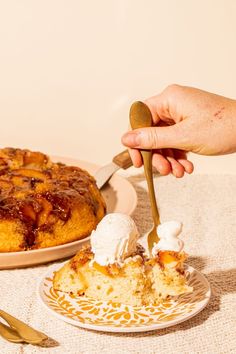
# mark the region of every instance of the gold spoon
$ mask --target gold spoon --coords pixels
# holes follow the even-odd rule
[[[0,333],[6,338],[7,334],[9,336],[8,340],[12,339],[11,341],[19,342],[21,337],[22,341],[33,344],[39,344],[43,342],[44,340],[48,339],[48,336],[41,332],[40,332],[29,326],[25,323],[21,321],[2,310],[0,310],[0,317],[1,317],[11,326],[11,330],[2,324],[0,327]],[[20,338],[17,338],[18,334]]]
[[[158,210],[156,201],[153,181],[152,164],[152,154],[151,150],[139,150],[142,156],[144,167],[145,175],[147,182],[152,213],[152,216],[154,224],[152,230],[148,233],[147,237],[148,247],[150,255],[154,244],[160,240],[157,234],[157,227],[160,223],[160,218]],[[152,127],[152,115],[147,105],[140,101],[138,101],[133,103],[130,109],[130,122],[132,129],[135,129],[147,127]]]
[[[24,342],[24,341],[20,335],[19,335],[17,331],[16,331],[12,328],[0,322],[0,335],[5,339],[11,342],[17,343],[21,343]]]

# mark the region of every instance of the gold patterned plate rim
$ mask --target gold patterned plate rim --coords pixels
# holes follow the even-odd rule
[[[189,285],[193,286],[193,292],[189,294],[185,294],[165,301],[161,304],[138,307],[134,307],[128,305],[90,299],[84,296],[77,297],[54,290],[52,286],[52,280],[54,272],[60,268],[65,263],[53,265],[43,277],[39,281],[37,292],[39,300],[44,306],[48,310],[55,316],[60,319],[75,326],[98,331],[113,332],[139,332],[156,330],[172,326],[185,321],[196,315],[203,310],[210,300],[211,292],[210,286],[205,276],[192,267],[186,264],[186,271],[188,275],[188,281]]]

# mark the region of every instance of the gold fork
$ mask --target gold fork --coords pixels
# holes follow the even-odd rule
[[[157,227],[160,223],[160,218],[157,206],[154,188],[153,182],[152,163],[152,154],[151,150],[139,150],[142,156],[144,167],[145,175],[147,182],[152,213],[153,222],[154,224],[152,230],[148,233],[147,238],[148,247],[150,256],[154,243],[158,243],[159,239],[157,233]],[[133,103],[130,109],[130,122],[132,129],[135,129],[152,126],[152,117],[151,112],[146,104],[142,102],[138,101]]]
[[[48,339],[48,336],[43,333],[38,331],[21,321],[2,310],[0,310],[0,317],[2,317],[10,326],[10,327],[2,323],[0,323],[0,335],[9,341],[17,343],[24,342],[26,342],[32,344],[40,344],[47,339]]]

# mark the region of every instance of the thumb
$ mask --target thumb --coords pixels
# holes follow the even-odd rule
[[[122,143],[126,146],[130,148],[151,149],[173,148],[178,149],[183,149],[182,142],[183,142],[183,138],[180,127],[176,123],[175,125],[164,127],[151,127],[138,129],[128,132],[122,136]]]

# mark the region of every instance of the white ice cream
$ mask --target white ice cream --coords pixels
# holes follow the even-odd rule
[[[153,249],[152,250],[152,255],[155,257],[159,250],[173,251],[180,252],[183,248],[184,247],[184,243],[182,240],[178,239],[178,235],[181,233],[182,229],[182,223],[175,221],[170,221],[159,225],[157,228],[157,233],[160,239],[160,241],[154,245]]]
[[[92,232],[91,237],[91,243],[92,251],[94,254],[94,261],[103,266],[117,262],[117,263],[121,263],[136,250],[137,245],[137,241],[139,234],[136,226],[132,218],[127,215],[119,213],[112,213],[105,216],[98,225],[96,229]]]

